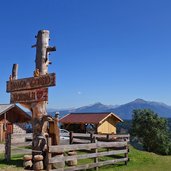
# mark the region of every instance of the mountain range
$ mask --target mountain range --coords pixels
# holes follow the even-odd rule
[[[119,116],[120,118],[124,119],[128,119],[128,120],[132,119],[132,111],[135,109],[150,109],[157,113],[160,117],[171,118],[171,106],[169,106],[163,103],[156,102],[150,101],[146,101],[142,99],[137,99],[133,101],[122,105],[105,105],[101,103],[94,103],[96,104],[81,107],[72,109],[65,109],[61,110],[51,109],[47,112],[53,115],[54,115],[55,112],[58,111],[60,115],[60,118],[67,114],[71,113],[75,113],[92,112],[112,112]]]

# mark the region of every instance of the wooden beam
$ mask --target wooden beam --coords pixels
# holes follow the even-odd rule
[[[12,80],[16,80],[18,76],[18,64],[13,64],[12,75]]]
[[[105,156],[115,155],[117,154],[121,154],[128,153],[128,150],[112,150],[114,151],[104,152],[97,152],[89,154],[76,155],[70,156],[56,156],[49,159],[49,163],[53,163],[65,161],[76,160],[76,159],[80,160],[80,159],[95,158]]]
[[[111,164],[114,164],[120,162],[124,162],[128,160],[127,158],[120,158],[122,159],[117,159],[104,161],[96,163],[87,164],[78,166],[74,166],[65,168],[55,169],[49,170],[52,171],[69,171],[84,170],[91,169],[91,168],[103,166]]]
[[[101,142],[96,142],[98,143],[84,144],[80,144],[68,145],[52,146],[49,147],[49,152],[54,152],[52,153],[56,152],[61,153],[69,151],[80,150],[85,150],[85,149],[89,150],[97,148],[118,147],[123,147],[127,145],[127,142],[107,142],[109,143]]]

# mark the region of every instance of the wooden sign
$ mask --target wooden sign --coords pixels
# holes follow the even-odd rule
[[[13,103],[28,103],[37,102],[44,101],[48,101],[48,88],[39,88],[41,89],[28,90],[13,92],[11,92],[11,97],[10,102]]]
[[[12,92],[24,90],[30,90],[40,88],[54,86],[56,85],[56,74],[54,73],[49,73],[51,74],[42,75],[38,77],[33,77],[21,79],[15,80],[7,81],[7,92]]]
[[[8,122],[7,127],[6,133],[8,134],[12,134],[13,132],[13,124],[9,123]]]

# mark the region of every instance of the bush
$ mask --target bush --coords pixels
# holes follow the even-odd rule
[[[171,152],[171,147],[169,135],[167,119],[161,118],[155,113],[151,110],[145,109],[139,109],[133,111],[132,127],[131,131],[131,135],[138,138],[139,142],[143,144],[143,147],[146,151],[153,152],[160,154],[170,154]]]

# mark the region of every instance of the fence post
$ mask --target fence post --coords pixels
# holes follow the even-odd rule
[[[73,132],[71,130],[70,135],[70,144],[73,144]]]
[[[107,140],[105,141],[109,142],[110,136],[109,138],[109,134],[107,134],[106,137]],[[110,150],[110,148],[107,148],[108,153]]]
[[[94,159],[94,163],[98,164],[98,157],[96,156]],[[98,154],[98,147],[96,145],[95,152],[97,154]],[[96,171],[98,171],[98,166],[95,167]],[[95,142],[97,145],[97,140],[95,138]]]
[[[90,133],[90,142],[93,143],[94,141],[94,134],[92,133]]]
[[[5,138],[6,136],[5,141],[5,158],[8,163],[11,159],[11,133],[7,133],[9,132],[7,130],[6,132],[5,135],[6,133]]]
[[[109,140],[109,134],[106,135],[107,141],[108,143]]]
[[[128,141],[127,144],[125,147],[125,148],[127,151],[125,154],[125,158],[127,158],[127,161],[125,161],[125,165],[127,165],[128,161]],[[126,141],[126,140],[125,139],[125,141]]]
[[[52,168],[52,164],[49,163],[49,161],[52,156],[51,152],[49,152],[49,148],[52,144],[52,141],[50,137],[48,137],[48,141],[47,145],[48,143],[47,150],[47,171],[50,171]]]

